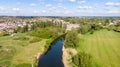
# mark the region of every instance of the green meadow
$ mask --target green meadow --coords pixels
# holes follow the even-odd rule
[[[24,33],[24,34],[22,33],[18,33],[20,34],[17,34],[13,36],[4,36],[0,37],[0,66],[11,67],[16,67],[16,65],[22,64],[26,64],[27,66],[27,64],[31,66],[34,62],[35,64],[35,58],[36,60],[35,55],[37,55],[39,52],[39,54],[43,54],[45,50],[44,48],[46,44],[46,41],[49,39],[43,39],[35,37],[30,36]]]
[[[91,55],[92,57],[92,63],[93,67],[120,67],[120,33],[112,31],[104,30],[101,30],[97,31],[92,34],[86,33],[88,34],[82,35],[79,34],[80,39],[79,43],[79,47],[77,49],[78,51],[82,51],[87,53]]]

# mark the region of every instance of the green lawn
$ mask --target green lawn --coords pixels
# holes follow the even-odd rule
[[[91,34],[79,35],[80,39],[79,44],[78,51],[85,51],[87,53],[91,54],[93,58],[93,67],[120,67],[120,33],[112,31],[102,30],[94,32],[94,34]]]

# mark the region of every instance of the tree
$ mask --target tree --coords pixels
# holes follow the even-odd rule
[[[25,25],[22,29],[22,33],[29,31],[28,30],[28,25]]]
[[[92,27],[88,24],[81,24],[78,30],[78,32],[84,34],[88,32],[91,28]]]
[[[73,31],[69,31],[66,36],[64,45],[66,46],[64,47],[76,47],[77,46],[78,38],[77,36],[78,34],[76,30],[71,30]]]
[[[14,28],[14,33],[21,32],[22,30],[22,29],[19,25],[15,30]]]
[[[79,52],[78,54],[72,57],[72,61],[75,65],[77,67],[92,67],[92,56],[84,52]]]

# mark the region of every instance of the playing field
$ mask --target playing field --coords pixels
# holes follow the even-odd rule
[[[80,47],[79,45],[78,49],[80,51],[84,51],[92,55],[93,59],[93,67],[120,67],[120,33],[112,31],[102,30],[98,31],[93,33],[95,34],[92,34],[80,35],[80,39],[81,38],[79,42]]]

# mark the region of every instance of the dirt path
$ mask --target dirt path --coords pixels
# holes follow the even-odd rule
[[[67,51],[63,45],[63,50],[62,48],[63,53],[62,60],[64,64],[64,67],[70,67],[69,62],[68,64],[68,59],[69,55],[68,55]]]

